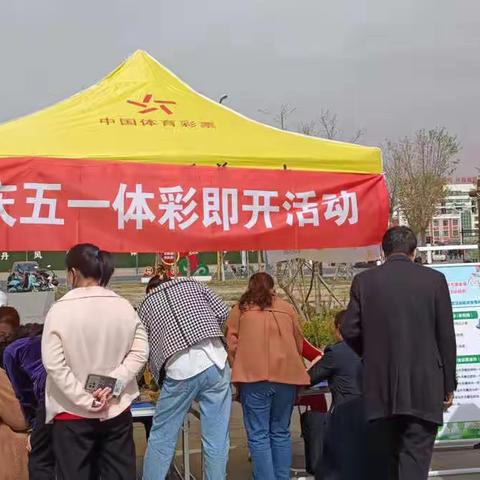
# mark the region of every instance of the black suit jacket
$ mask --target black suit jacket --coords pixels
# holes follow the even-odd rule
[[[362,366],[361,361],[357,354],[344,342],[338,342],[326,348],[322,357],[308,372],[310,376],[312,385],[317,384],[324,380],[328,380],[329,388],[333,398],[332,407],[335,407],[349,400],[362,394]]]
[[[414,263],[405,256],[395,255],[380,267],[366,271],[356,276],[352,284],[350,302],[341,329],[345,341],[364,359],[364,395],[369,420],[391,417],[397,415],[409,415],[439,424],[443,422],[443,401],[446,395],[456,390],[456,345],[451,302],[447,283],[442,273]]]

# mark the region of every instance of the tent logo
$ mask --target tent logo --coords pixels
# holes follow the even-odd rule
[[[168,115],[174,114],[167,105],[176,105],[176,101],[162,100],[154,100],[152,94],[146,94],[142,102],[139,102],[131,100],[127,100],[127,103],[141,108],[138,113],[145,114],[160,110],[161,110]]]

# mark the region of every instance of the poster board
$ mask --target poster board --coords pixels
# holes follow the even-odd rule
[[[457,368],[458,386],[453,405],[445,415],[445,422],[438,435],[437,441],[441,442],[456,441],[468,441],[480,439],[480,264],[468,263],[462,264],[434,265],[434,268],[445,275],[448,283],[452,301],[457,347]]]

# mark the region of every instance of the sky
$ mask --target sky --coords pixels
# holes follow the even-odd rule
[[[0,3],[0,51],[2,62],[0,82],[0,122],[32,112],[61,100],[98,81],[137,49],[144,49],[197,90],[215,100],[226,92],[228,106],[254,119],[272,124],[283,103],[296,109],[287,120],[287,127],[295,131],[300,123],[315,120],[325,108],[336,113],[346,141],[358,128],[365,131],[360,143],[382,146],[387,139],[398,139],[422,128],[446,127],[450,133],[458,135],[461,146],[459,174],[473,174],[480,165],[480,136],[478,132],[480,105],[480,4],[477,0],[337,0],[333,1],[313,0],[88,0],[69,2],[62,0],[17,0]]]

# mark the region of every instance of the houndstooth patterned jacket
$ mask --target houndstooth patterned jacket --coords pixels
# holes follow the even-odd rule
[[[229,313],[229,308],[222,299],[204,285],[194,280],[185,278],[167,281],[148,294],[138,309],[139,316],[147,332],[150,346],[150,368],[156,380],[162,382],[165,363],[171,356],[196,344],[203,340],[210,338],[223,337],[223,327]]]

